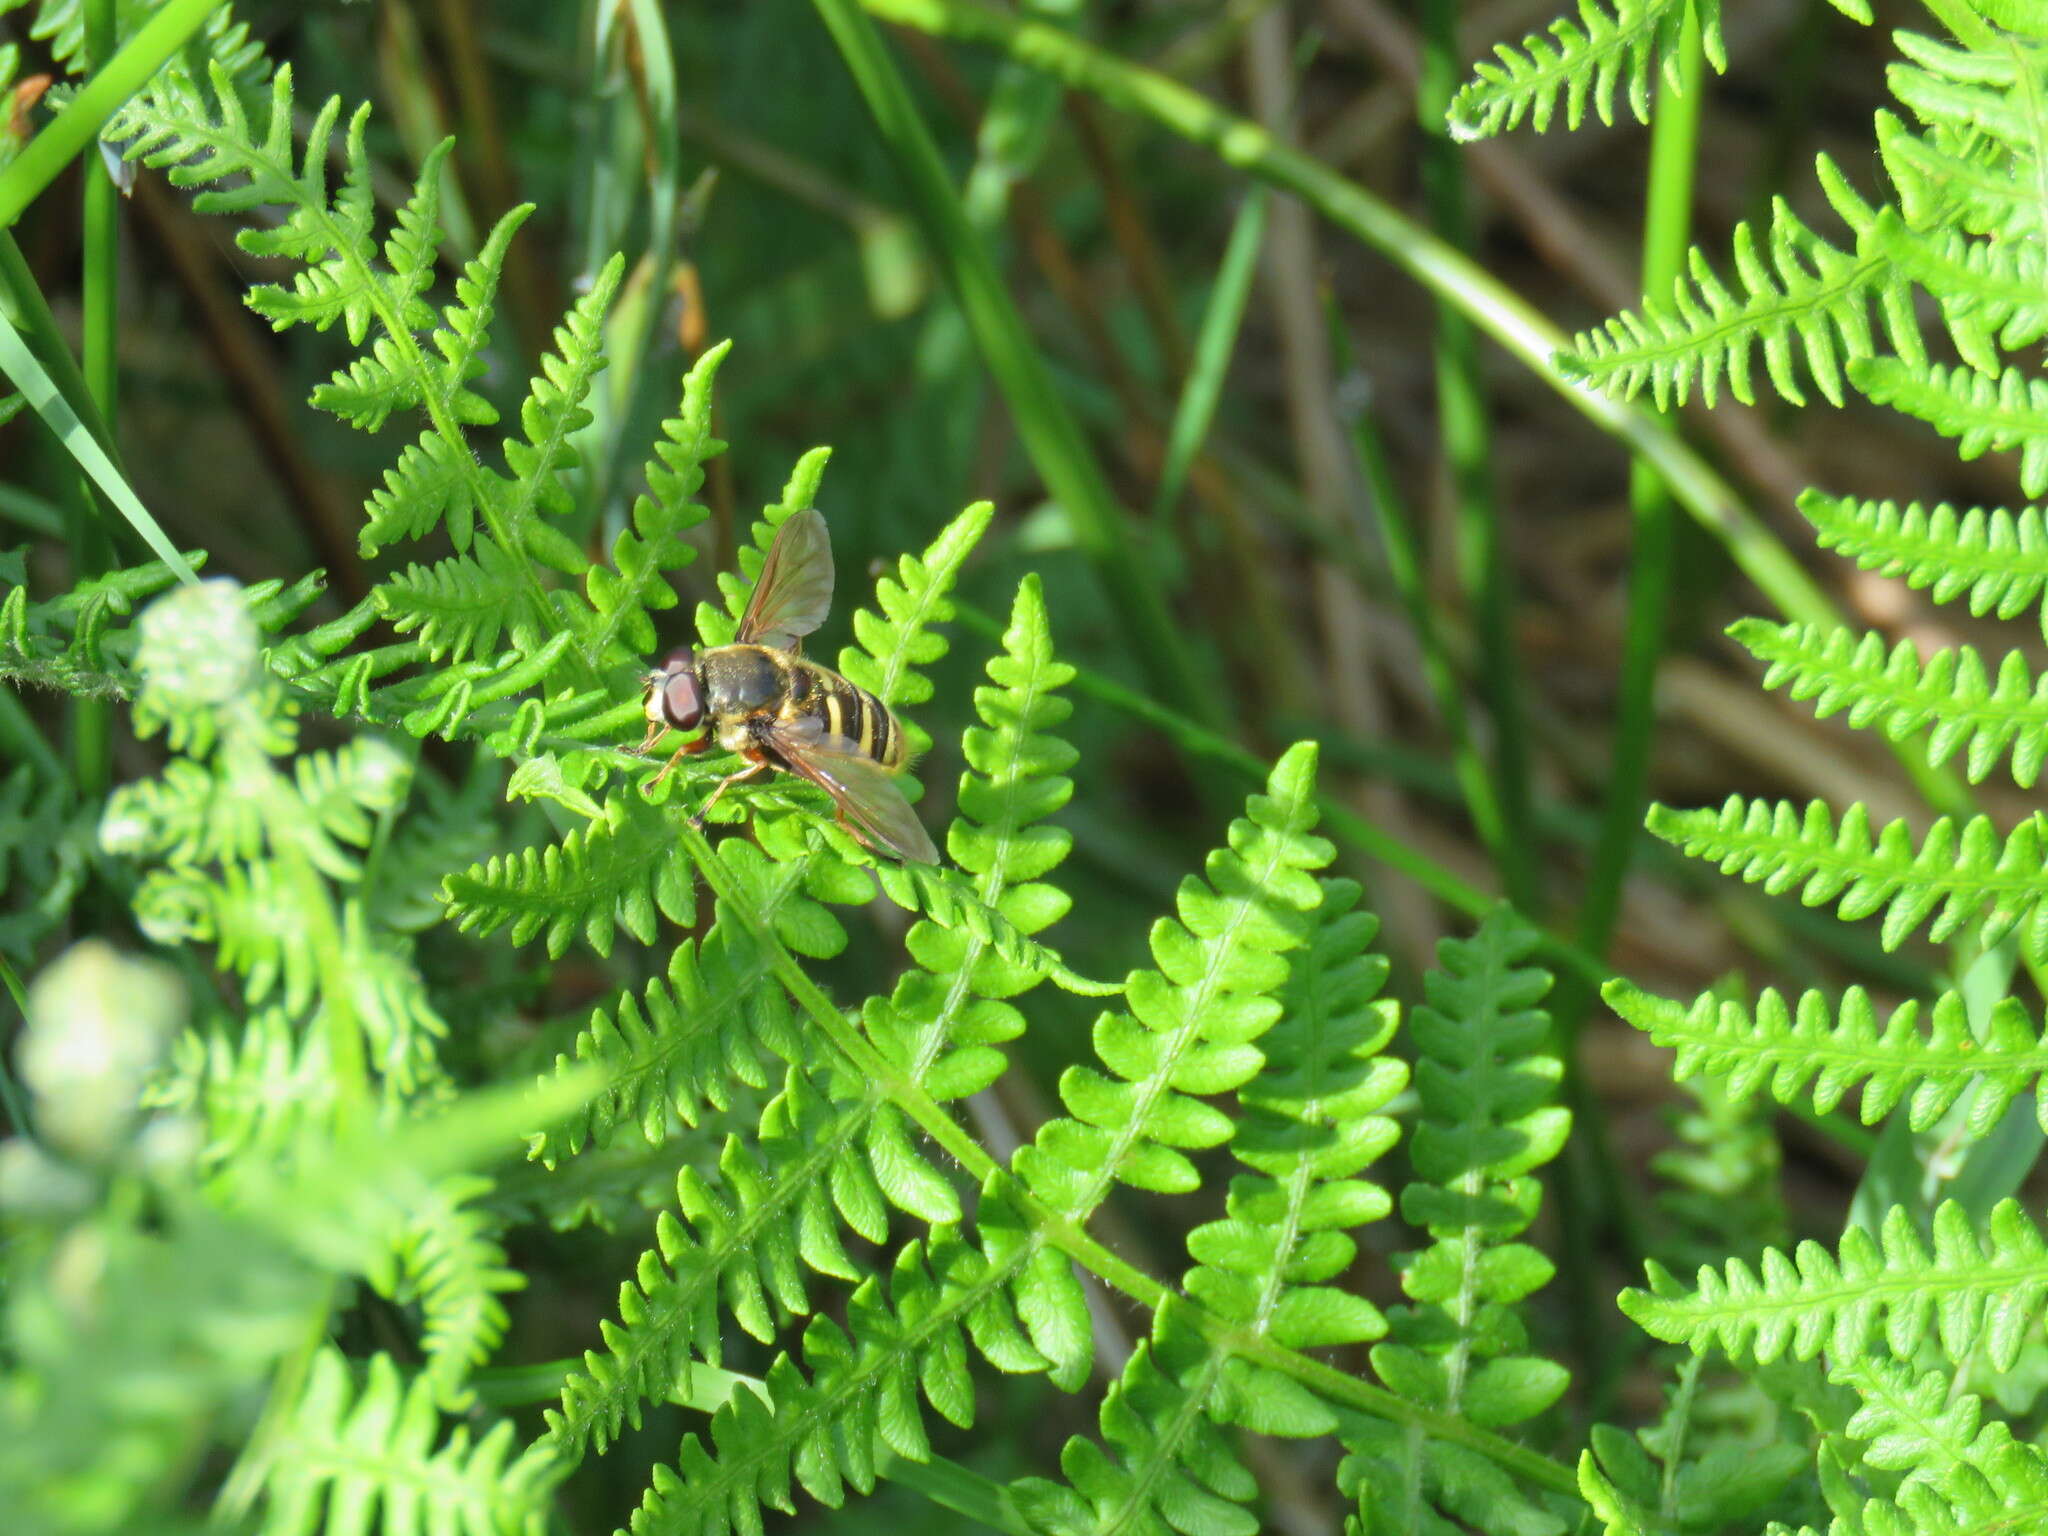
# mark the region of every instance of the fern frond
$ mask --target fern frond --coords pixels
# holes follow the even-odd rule
[[[1724,378],[1738,401],[1754,404],[1751,367],[1759,349],[1772,387],[1793,404],[1806,403],[1797,378],[1799,362],[1829,402],[1841,405],[1844,366],[1874,356],[1876,341],[1868,310],[1876,302],[1892,347],[1917,364],[1925,360],[1906,275],[1871,236],[1877,220],[1837,172],[1829,181],[1829,196],[1859,237],[1854,251],[1840,250],[1807,227],[1781,198],[1774,200],[1766,255],[1747,221],[1735,228],[1732,258],[1740,289],[1730,290],[1696,247],[1688,255],[1689,274],[1678,279],[1669,298],[1647,298],[1640,312],[1627,311],[1578,336],[1559,361],[1568,372],[1617,398],[1629,399],[1648,387],[1660,411],[1687,401],[1695,388],[1711,406]]]
[[[1967,597],[1972,614],[2012,618],[2041,601],[2048,584],[2048,527],[2041,508],[2029,506],[2017,511],[1975,508],[1960,513],[1948,502],[1927,509],[1924,504],[1836,497],[1811,489],[1799,498],[1800,511],[1814,525],[1821,547],[1835,549],[1866,570],[1902,578],[1940,604]],[[2048,604],[2043,607],[2044,633],[2048,633]]]
[[[1874,726],[1895,742],[1926,732],[1928,761],[1938,767],[1961,752],[1968,781],[1979,783],[2009,754],[2011,778],[2022,788],[2032,787],[2048,757],[2048,676],[2034,677],[2022,652],[2007,652],[1998,666],[1995,683],[1975,649],[1967,645],[1937,650],[1923,660],[1912,641],[1902,639],[1888,650],[1881,635],[1835,627],[1745,619],[1727,631],[1768,666],[1762,683],[1766,689],[1787,686],[1793,699],[1814,700],[1818,719],[1846,710],[1849,725],[1862,729]]]
[[[725,340],[703,352],[687,373],[677,414],[662,423],[654,457],[645,467],[650,492],[635,498],[630,528],[622,529],[613,543],[611,565],[593,564],[586,577],[586,595],[596,621],[583,646],[595,665],[603,663],[615,641],[636,657],[652,652],[658,640],[649,613],[674,607],[678,600],[664,573],[686,567],[695,556],[682,534],[705,519],[707,510],[693,500],[703,483],[706,463],[728,446],[711,434],[713,382],[732,344]]]
[[[1865,990],[1852,986],[1833,1010],[1820,992],[1807,991],[1792,1005],[1773,988],[1760,993],[1753,1007],[1703,994],[1690,1008],[1615,979],[1602,992],[1619,1016],[1677,1054],[1673,1075],[1684,1078],[1705,1074],[1725,1080],[1731,1096],[1744,1100],[1762,1091],[1782,1105],[1810,1097],[1817,1112],[1828,1113],[1861,1083],[1860,1116],[1864,1124],[1876,1124],[1904,1102],[1912,1130],[1927,1131],[1968,1094],[1967,1135],[1985,1135],[2015,1098],[2048,1072],[2048,1048],[2020,1000],[2007,996],[1994,1003],[1980,1035],[1972,1030],[1961,994],[1945,991],[1935,1001],[1923,1034],[1918,1002],[1902,1002],[1882,1024]]]
[[[2019,484],[2028,496],[2048,491],[2048,381],[2009,367],[1994,376],[1930,362],[1909,363],[1897,358],[1862,357],[1851,361],[1848,372],[1853,385],[1869,399],[1932,425],[1942,436],[1957,439],[1957,455],[1967,462],[1989,451],[2019,450]]]
[[[1959,826],[1946,816],[1931,824],[1917,851],[1905,820],[1889,822],[1873,838],[1868,811],[1859,801],[1842,815],[1838,829],[1829,806],[1816,800],[1802,811],[1790,802],[1751,801],[1732,795],[1720,810],[1683,811],[1653,806],[1647,824],[1655,835],[1776,895],[1794,891],[1810,907],[1834,902],[1840,918],[1851,921],[1883,912],[1880,934],[1884,949],[1894,949],[1924,923],[1933,942],[1943,942],[1968,923],[1982,920],[1982,941],[1988,945],[2014,933],[2023,954],[2033,961],[2048,960],[2048,915],[2041,906],[2048,889],[2040,879],[2048,821],[2035,814],[2002,839],[1988,817],[1976,816]]]
[[[1176,896],[1177,917],[1156,922],[1149,939],[1157,969],[1132,972],[1124,988],[1130,1012],[1100,1017],[1093,1037],[1106,1072],[1080,1065],[1069,1067],[1060,1080],[1060,1096],[1072,1118],[1051,1120],[1016,1157],[1015,1168],[1033,1194],[1057,1211],[1077,1217],[1092,1212],[1117,1182],[1161,1193],[1186,1193],[1200,1184],[1186,1151],[1219,1145],[1232,1135],[1232,1121],[1198,1096],[1237,1089],[1255,1075],[1263,1059],[1254,1042],[1277,1021],[1290,952],[1305,943],[1321,893],[1312,872],[1332,860],[1334,848],[1311,831],[1317,817],[1311,793],[1317,752],[1311,743],[1299,743],[1276,763],[1265,795],[1255,795],[1230,831],[1229,847],[1209,855],[1205,881],[1189,876]]]
[[[927,1244],[913,1241],[898,1254],[885,1294],[880,1277],[867,1278],[847,1302],[845,1327],[824,1316],[812,1318],[803,1335],[807,1375],[785,1354],[768,1370],[763,1395],[743,1386],[714,1414],[706,1438],[686,1437],[674,1469],[660,1465],[630,1527],[633,1536],[677,1536],[759,1530],[763,1506],[790,1511],[794,1485],[827,1507],[839,1507],[849,1486],[865,1494],[874,1486],[878,1449],[918,1462],[931,1456],[919,1398],[955,1426],[972,1426],[975,1394],[966,1366],[969,1340],[1003,1369],[1041,1369],[1044,1362],[1025,1340],[1004,1293],[1016,1261],[993,1263],[947,1228],[938,1228]]]
[[[680,944],[670,957],[667,981],[650,983],[641,998],[623,992],[611,1010],[598,1009],[568,1055],[556,1059],[556,1077],[595,1067],[599,1086],[569,1119],[532,1137],[530,1156],[550,1164],[591,1144],[607,1145],[620,1124],[637,1125],[650,1142],[664,1139],[670,1114],[694,1125],[704,1104],[723,1111],[731,1103],[728,1082],[765,1090],[786,1063],[804,1060],[801,1035],[766,955],[741,924],[720,913],[700,945]],[[746,890],[750,912],[794,950],[819,959],[835,955],[846,943],[845,931],[823,903],[863,899],[870,893],[833,885],[828,861],[772,860],[744,839],[725,839],[716,854]]]
[[[838,1235],[839,1222],[868,1242],[885,1238],[889,1205],[929,1224],[957,1223],[962,1210],[951,1184],[916,1148],[908,1125],[872,1084],[809,1078],[792,1068],[754,1138],[731,1137],[720,1160],[722,1192],[688,1170],[677,1185],[684,1226],[664,1212],[656,1251],[643,1256],[636,1286],[622,1288],[620,1326],[605,1325],[606,1353],[586,1355],[586,1371],[568,1382],[556,1434],[571,1444],[614,1437],[623,1418],[638,1419],[638,1401],[688,1373],[692,1358],[719,1363],[718,1302],[756,1339],[771,1341],[783,1317],[810,1311],[804,1269],[844,1280],[858,1279]],[[1073,674],[1053,653],[1038,583],[1021,584],[1002,652],[987,665],[994,686],[976,690],[975,705],[985,724],[969,731],[954,845],[978,902],[1000,920],[1036,933],[1065,912],[1065,897],[1043,879],[1062,860],[1072,840],[1044,822],[1072,790],[1060,771],[1074,761],[1074,750],[1051,733],[1069,710],[1057,691]],[[1023,1031],[1024,1020],[1011,1000],[1038,983],[1043,971],[1005,955],[991,935],[915,924],[905,943],[919,966],[903,975],[890,997],[869,999],[862,1023],[880,1051],[937,1100],[961,1099],[988,1086],[1007,1064],[998,1047]],[[784,881],[797,879],[803,863],[780,864]],[[754,987],[772,987],[764,967]],[[677,1097],[673,1081],[658,1106]]]
[[[471,1369],[485,1362],[504,1336],[509,1320],[500,1295],[525,1287],[525,1277],[508,1266],[505,1253],[493,1234],[493,1221],[478,1202],[493,1188],[490,1179],[471,1174],[441,1179],[411,1204],[410,1219],[395,1244],[396,1271],[379,1277],[381,1290],[399,1301],[417,1299],[424,1323],[425,1377],[443,1409],[466,1410],[475,1398],[467,1383]]]
[[[443,900],[458,929],[486,935],[509,924],[511,941],[521,946],[544,932],[549,956],[558,958],[578,935],[601,955],[608,955],[618,927],[645,945],[655,942],[659,917],[687,926],[695,909],[694,871],[669,822],[681,813],[650,806],[629,791],[606,800],[603,817],[575,830],[558,843],[494,857],[444,881]]]
[[[1416,1178],[1401,1193],[1402,1218],[1431,1236],[1431,1245],[1396,1261],[1408,1305],[1389,1310],[1390,1337],[1369,1352],[1373,1369],[1387,1387],[1405,1398],[1496,1429],[1520,1424],[1552,1405],[1569,1382],[1564,1368],[1531,1352],[1520,1304],[1550,1280],[1555,1268],[1538,1248],[1516,1240],[1536,1218],[1542,1188],[1534,1172],[1560,1152],[1570,1129],[1570,1112],[1555,1103],[1562,1065],[1544,1051],[1550,1023],[1540,1004],[1550,985],[1549,974],[1523,964],[1539,942],[1535,931],[1504,907],[1489,916],[1469,941],[1445,939],[1424,987],[1428,1000],[1411,1018],[1420,1114],[1409,1147]],[[1458,1515],[1460,1464],[1442,1462],[1438,1445],[1423,1436],[1377,1430],[1344,1436],[1352,1455],[1348,1474],[1399,1529],[1427,1529],[1433,1516],[1432,1488],[1445,1514]],[[1503,1511],[1515,1507],[1513,1490],[1493,1487],[1486,1497]],[[1515,1525],[1541,1524],[1539,1508],[1522,1499]]]
[[[1910,1361],[1930,1333],[1953,1362],[1978,1352],[2000,1370],[2010,1368],[2027,1338],[2038,1333],[2048,1293],[2048,1245],[2014,1199],[2001,1200],[1980,1228],[1961,1205],[1946,1200],[1934,1211],[1931,1243],[1903,1207],[1887,1210],[1878,1237],[1857,1226],[1845,1231],[1836,1254],[1816,1242],[1802,1242],[1792,1256],[1770,1248],[1754,1268],[1740,1260],[1700,1269],[1690,1291],[1653,1260],[1646,1267],[1650,1289],[1624,1291],[1620,1307],[1653,1337],[1700,1351],[1717,1345],[1739,1363],[1767,1364],[1786,1354],[1804,1361],[1825,1350],[1833,1362],[1854,1362],[1881,1347],[1893,1360]]]
[[[267,1007],[250,1015],[236,1037],[218,1022],[212,1028],[188,1030],[174,1042],[169,1059],[144,1094],[142,1104],[194,1114],[205,1127],[202,1159],[210,1166],[250,1152],[279,1152],[305,1125],[324,1121],[335,1104],[335,1082],[323,1032],[296,1030],[289,1012]]]
[[[1515,128],[1526,118],[1538,133],[1546,130],[1562,98],[1567,129],[1578,130],[1590,101],[1603,123],[1612,124],[1615,91],[1625,87],[1628,104],[1639,122],[1648,122],[1652,73],[1662,71],[1671,89],[1678,89],[1676,66],[1678,45],[1689,9],[1696,11],[1707,56],[1718,73],[1726,68],[1717,0],[1610,0],[1611,12],[1598,0],[1578,0],[1578,24],[1567,17],[1553,21],[1545,33],[1530,33],[1519,47],[1495,45],[1495,61],[1481,60],[1474,65],[1474,77],[1453,97],[1447,116],[1454,136],[1468,141]]]
[[[476,540],[473,556],[453,556],[429,566],[413,565],[379,583],[374,597],[399,634],[417,632],[427,660],[459,662],[472,655],[492,654],[502,630],[514,617],[525,594],[525,574],[517,558],[501,550],[491,539]]]
[[[1187,1248],[1198,1265],[1185,1276],[1185,1291],[1221,1316],[1298,1349],[1359,1342],[1382,1336],[1386,1322],[1366,1299],[1330,1283],[1349,1268],[1357,1248],[1345,1230],[1379,1220],[1393,1208],[1384,1189],[1358,1175],[1396,1142],[1399,1128],[1381,1111],[1408,1081],[1404,1062],[1382,1054],[1399,1022],[1397,1004],[1376,997],[1388,974],[1388,962],[1367,949],[1380,926],[1375,916],[1353,910],[1361,894],[1355,881],[1327,880],[1314,933],[1291,967],[1281,1020],[1260,1040],[1265,1066],[1237,1092],[1244,1111],[1229,1143],[1232,1155],[1252,1171],[1232,1179],[1224,1219],[1195,1228]]]
[[[373,1356],[359,1388],[341,1353],[324,1348],[314,1358],[304,1391],[277,1427],[266,1468],[267,1532],[295,1533],[359,1527],[381,1510],[388,1530],[428,1529],[451,1536],[538,1535],[546,1529],[550,1494],[561,1470],[543,1448],[515,1454],[514,1427],[502,1420],[473,1444],[468,1427],[458,1425],[442,1439],[430,1381],[423,1376],[406,1386],[388,1355]]]
[[[269,61],[261,43],[251,38],[249,24],[235,19],[232,5],[223,5],[209,14],[194,37],[166,67],[180,72],[198,60],[210,60],[247,85],[260,83],[269,70]],[[87,47],[87,0],[3,0],[0,13],[33,7],[34,14],[28,28],[29,37],[44,43],[51,57],[64,66],[67,73],[81,76],[106,61],[91,59]],[[114,35],[124,40],[146,23],[161,0],[117,0],[114,9]]]
[[[1060,1460],[1070,1487],[1031,1477],[1011,1485],[1016,1502],[1033,1529],[1055,1536],[1107,1536],[1119,1532],[1199,1531],[1206,1536],[1255,1536],[1260,1523],[1245,1507],[1259,1492],[1257,1481],[1239,1458],[1227,1433],[1205,1411],[1224,1391],[1223,1378],[1233,1363],[1228,1352],[1202,1335],[1177,1299],[1169,1297],[1156,1315],[1152,1337],[1140,1343],[1102,1403],[1101,1424],[1108,1449],[1081,1435],[1068,1439]],[[1309,1407],[1309,1421],[1282,1428],[1270,1419],[1259,1424],[1270,1432],[1325,1433],[1334,1421],[1327,1408],[1298,1392],[1294,1400]],[[1255,1398],[1239,1392],[1236,1405],[1244,1412]]]
[[[1298,1350],[1375,1339],[1387,1327],[1376,1307],[1333,1281],[1351,1265],[1357,1247],[1345,1230],[1383,1217],[1393,1205],[1384,1189],[1357,1176],[1397,1140],[1397,1127],[1381,1111],[1406,1083],[1405,1065],[1381,1054],[1397,1026],[1396,1006],[1375,998],[1387,975],[1387,962],[1366,952],[1379,924],[1370,914],[1353,912],[1360,889],[1351,881],[1324,881],[1313,933],[1293,961],[1282,1018],[1260,1040],[1265,1066],[1236,1092],[1244,1111],[1229,1146],[1250,1171],[1231,1180],[1226,1219],[1199,1226],[1187,1240],[1197,1266],[1185,1276],[1185,1291],[1245,1339],[1268,1338]],[[1105,1399],[1100,1415],[1104,1445],[1075,1436],[1060,1457],[1069,1488],[1034,1478],[1013,1485],[1018,1502],[1036,1528],[1077,1535],[1186,1526],[1250,1534],[1259,1524],[1241,1505],[1256,1495],[1258,1485],[1232,1451],[1224,1425],[1294,1436],[1328,1434],[1337,1424],[1329,1409],[1288,1379],[1244,1361],[1193,1324],[1185,1303],[1170,1298]]]
[[[960,570],[993,519],[993,503],[977,502],[966,508],[947,525],[920,557],[900,556],[895,577],[884,574],[876,580],[874,607],[855,610],[852,623],[856,644],[841,649],[837,670],[893,708],[923,703],[931,697],[932,683],[922,670],[944,657],[949,647],[936,626],[952,618],[951,591]],[[901,717],[913,758],[929,748],[932,738],[912,719]]]

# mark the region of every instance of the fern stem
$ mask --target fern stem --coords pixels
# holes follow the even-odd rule
[[[0,229],[9,229],[73,158],[91,144],[109,118],[169,60],[225,0],[169,0],[91,78],[49,124],[31,140],[0,175]]]
[[[878,1087],[980,1185],[999,1178],[1043,1240],[1134,1301],[1155,1312],[1175,1293],[1089,1236],[1080,1224],[1052,1209],[1008,1176],[997,1162],[921,1085],[909,1079],[844,1017],[767,925],[761,923],[701,832],[684,823],[680,839],[704,881],[767,956],[776,977],[858,1075]],[[1188,1302],[1203,1336],[1230,1352],[1288,1375],[1333,1403],[1385,1420],[1418,1426],[1433,1437],[1466,1447],[1538,1486],[1576,1499],[1578,1482],[1570,1468],[1453,1415],[1432,1410],[1371,1385]]]
[[[1435,352],[1439,439],[1450,468],[1458,570],[1478,641],[1480,682],[1494,725],[1494,800],[1499,826],[1490,846],[1510,900],[1528,917],[1538,916],[1542,903],[1531,825],[1530,762],[1522,672],[1513,633],[1514,599],[1491,468],[1492,448],[1488,405],[1481,379],[1476,335],[1460,304],[1447,292],[1438,291]],[[1422,0],[1422,53],[1416,105],[1423,133],[1421,171],[1431,224],[1448,249],[1469,256],[1472,240],[1462,157],[1449,135],[1447,112],[1463,71],[1457,39],[1457,0]]]
[[[1171,620],[1161,589],[1133,543],[1103,467],[1055,387],[1037,347],[954,189],[934,141],[879,34],[856,0],[813,0],[859,89],[907,187],[934,258],[944,272],[989,369],[1010,406],[1019,437],[1051,496],[1063,507],[1112,600],[1113,611],[1157,690],[1185,713],[1213,724],[1223,719],[1219,693],[1203,684],[1182,631]]]
[[[1963,0],[1920,0],[1925,9],[1945,26],[1958,41],[1975,50],[1994,53],[1998,46],[1996,32]]]

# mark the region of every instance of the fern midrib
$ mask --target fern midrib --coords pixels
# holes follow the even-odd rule
[[[1152,1491],[1163,1481],[1174,1464],[1179,1446],[1202,1417],[1208,1397],[1231,1353],[1227,1346],[1211,1339],[1193,1387],[1176,1381],[1182,1393],[1170,1417],[1147,1447],[1147,1454],[1131,1474],[1127,1496],[1091,1536],[1115,1536],[1138,1527],[1148,1532],[1158,1529],[1150,1520]],[[1154,1358],[1154,1368],[1166,1375],[1164,1363]]]

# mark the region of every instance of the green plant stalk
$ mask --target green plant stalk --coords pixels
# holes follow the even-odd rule
[[[994,1158],[921,1085],[902,1072],[842,1015],[773,932],[762,924],[701,832],[685,823],[680,839],[705,883],[766,954],[778,981],[858,1074],[877,1086],[978,1184],[1007,1175]],[[1574,1472],[1549,1458],[1459,1418],[1402,1398],[1260,1335],[1247,1336],[1234,1324],[1191,1302],[1200,1329],[1208,1339],[1246,1359],[1288,1375],[1335,1404],[1385,1420],[1417,1427],[1434,1438],[1464,1447],[1537,1486],[1571,1498],[1579,1497]],[[1053,1246],[1106,1283],[1154,1313],[1169,1298],[1168,1288],[1104,1246],[1079,1224],[1044,1205],[1012,1180],[1007,1190]]]
[[[1453,772],[1467,812],[1482,842],[1493,855],[1496,869],[1505,872],[1510,863],[1504,847],[1507,831],[1492,781],[1471,738],[1462,691],[1435,617],[1411,518],[1394,479],[1367,400],[1340,403],[1340,409],[1386,557],[1387,566],[1421,655],[1424,674],[1452,743]],[[1355,372],[1349,336],[1333,303],[1329,307],[1332,352],[1341,374],[1364,385],[1364,376]]]
[[[1237,214],[1204,314],[1192,362],[1173,415],[1159,479],[1151,509],[1152,521],[1162,529],[1174,513],[1195,459],[1212,426],[1252,288],[1267,221],[1269,197],[1263,186],[1250,188]]]
[[[94,141],[107,121],[182,47],[224,0],[168,0],[91,78],[53,120],[38,133],[0,175],[0,228],[10,228],[73,158]]]
[[[1514,594],[1491,467],[1491,427],[1473,326],[1452,296],[1438,293],[1435,362],[1440,440],[1450,471],[1458,571],[1478,645],[1478,674],[1494,729],[1494,791],[1499,833],[1490,845],[1510,899],[1527,916],[1537,916],[1543,903],[1531,827],[1530,756],[1521,666],[1514,635]],[[1431,222],[1439,238],[1455,252],[1470,253],[1472,240],[1462,157],[1449,135],[1446,113],[1463,71],[1457,39],[1457,0],[1423,0],[1417,108],[1422,128],[1422,178]]]
[[[24,1137],[30,1135],[30,1125],[25,1105],[10,1068],[11,1050],[0,1050],[0,1107],[4,1107],[13,1134]],[[11,998],[24,1023],[27,1019],[27,999],[19,978],[5,955],[0,953],[0,981]]]
[[[116,431],[119,196],[103,152],[85,155],[82,221],[82,338],[83,372],[87,388],[111,438]],[[72,765],[82,799],[97,800],[106,793],[111,777],[112,717],[109,700],[80,694],[70,700]],[[69,535],[74,580],[100,576],[112,566],[112,548],[88,484],[80,486]],[[108,59],[114,51],[115,0],[88,0],[85,16],[86,53],[95,62]]]
[[[1609,777],[1578,924],[1579,943],[1604,959],[1618,917],[1621,894],[1642,822],[1655,727],[1654,690],[1666,639],[1676,530],[1675,507],[1657,470],[1639,458],[1630,465],[1633,545],[1618,705]],[[1631,1335],[1597,1326],[1593,1255],[1602,1216],[1616,1223],[1631,1271],[1642,1247],[1627,1187],[1616,1166],[1606,1123],[1585,1084],[1579,1037],[1594,993],[1579,977],[1567,977],[1558,990],[1551,1013],[1555,1049],[1564,1069],[1564,1097],[1577,1117],[1577,1131],[1553,1179],[1563,1232],[1561,1274],[1588,1367],[1593,1417],[1604,1416]],[[1680,83],[1674,92],[1661,77],[1654,115],[1644,231],[1643,290],[1650,295],[1668,293],[1681,276],[1687,251],[1704,82],[1704,56],[1697,13],[1688,7],[1679,48]]]
[[[1159,582],[1139,554],[1103,468],[1062,398],[985,245],[975,232],[907,86],[858,0],[813,0],[897,165],[936,262],[944,271],[986,363],[1008,403],[1020,438],[1049,493],[1070,518],[1080,546],[1098,572],[1136,658],[1159,693],[1184,712],[1212,724],[1222,722],[1219,692],[1203,685],[1182,632],[1172,623]]]

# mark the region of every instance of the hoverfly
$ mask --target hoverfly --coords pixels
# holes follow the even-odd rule
[[[686,648],[673,651],[645,678],[647,735],[637,751],[648,752],[667,729],[691,734],[652,782],[659,784],[683,756],[701,753],[715,743],[745,759],[745,766],[721,780],[695,818],[699,823],[730,786],[773,768],[796,774],[826,790],[835,804],[841,825],[866,846],[914,862],[937,863],[937,851],[894,778],[909,765],[904,730],[881,701],[828,668],[801,657],[801,642],[829,612],[835,576],[826,524],[820,512],[807,508],[790,516],[778,529],[732,644],[694,653]]]

